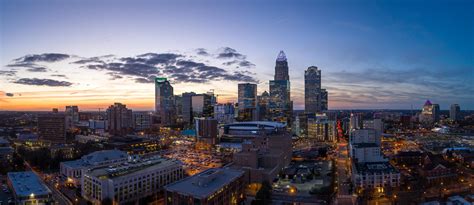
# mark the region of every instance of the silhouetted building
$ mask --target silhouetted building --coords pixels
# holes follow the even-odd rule
[[[289,125],[292,117],[293,107],[293,103],[290,96],[290,84],[288,72],[288,64],[286,56],[284,52],[281,50],[276,60],[275,72],[275,76],[274,80],[271,80],[269,84],[270,91],[270,95],[269,112],[271,121],[285,122]]]
[[[48,141],[54,143],[65,143],[66,141],[66,130],[65,115],[61,113],[53,113],[55,112],[47,114],[42,114],[38,115],[38,131],[39,139],[41,140]]]
[[[133,119],[132,114],[132,110],[126,108],[126,105],[119,103],[113,103],[115,104],[108,107],[107,112],[107,124],[108,132],[112,135],[126,135],[131,129],[133,125],[132,121]]]
[[[191,122],[193,122],[192,96],[194,96],[197,94],[193,92],[186,92],[182,94],[182,107],[183,123],[184,123],[189,126]]]
[[[310,66],[305,72],[305,88],[304,86],[305,92],[305,112],[310,113],[317,113],[322,111],[321,97],[321,70],[320,70],[315,66]]]

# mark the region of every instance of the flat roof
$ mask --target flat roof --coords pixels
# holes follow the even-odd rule
[[[77,160],[61,162],[63,164],[72,168],[79,168],[84,167],[105,161],[110,160],[114,160],[128,157],[128,155],[126,152],[118,150],[100,150],[102,151],[97,151],[84,156]]]
[[[278,122],[268,121],[249,121],[245,122],[238,122],[227,124],[225,125],[228,126],[246,126],[244,125],[251,126],[249,125],[256,126],[268,126],[272,127],[281,128],[286,127],[286,125],[282,123]]]
[[[375,143],[355,143],[351,145],[356,148],[362,148],[377,147],[381,147]]]
[[[86,173],[86,175],[93,176],[99,178],[115,178],[131,174],[136,172],[147,171],[163,167],[167,167],[172,165],[181,164],[178,160],[173,159],[169,159],[158,157],[152,158],[146,160],[135,162],[126,162],[109,166],[107,167],[103,167],[92,169]]]
[[[51,190],[42,182],[38,176],[31,171],[27,171],[23,172],[10,172],[7,174],[8,178],[11,182],[16,196],[21,197],[28,197],[32,195],[32,194],[38,196],[51,194]]]
[[[389,162],[366,162],[364,163],[356,163],[356,167],[355,165],[358,174],[362,174],[369,173],[367,174],[382,173],[399,173],[399,171],[392,166]]]
[[[240,177],[244,174],[244,171],[235,169],[227,168],[211,168],[200,173],[183,179],[174,183],[165,186],[165,190],[173,192],[177,192],[183,195],[188,195],[200,199],[206,198],[216,192],[224,186],[229,184],[236,179]]]

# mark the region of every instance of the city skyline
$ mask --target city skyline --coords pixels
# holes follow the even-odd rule
[[[221,103],[237,101],[238,83],[258,83],[257,95],[269,90],[268,82],[273,79],[275,61],[281,49],[287,54],[291,87],[291,97],[295,110],[304,110],[304,70],[311,66],[317,66],[322,72],[322,87],[329,91],[329,109],[420,109],[427,98],[444,110],[448,110],[451,104],[459,104],[463,110],[474,109],[473,67],[474,63],[473,14],[469,11],[473,3],[458,1],[450,3],[440,1],[428,5],[418,2],[407,4],[396,2],[374,2],[367,1],[357,4],[347,2],[305,2],[295,5],[282,1],[274,2],[229,2],[225,4],[209,1],[203,3],[187,2],[160,2],[140,1],[135,4],[121,0],[110,6],[104,1],[95,2],[91,1],[67,3],[53,0],[47,4],[25,1],[1,1],[2,28],[0,62],[0,110],[49,110],[54,107],[63,108],[67,105],[78,105],[81,110],[95,110],[120,102],[135,110],[154,110],[154,77],[169,77],[176,94],[187,92],[203,93],[213,89]],[[181,10],[182,3],[186,3],[190,8]],[[234,22],[235,27],[229,27],[229,22]],[[257,11],[265,5],[262,14]],[[107,15],[101,14],[101,10],[107,11]]]

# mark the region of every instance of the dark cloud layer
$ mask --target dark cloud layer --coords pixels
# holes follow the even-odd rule
[[[219,58],[230,58],[245,59],[246,57],[246,56],[239,53],[234,49],[229,47],[223,47],[220,52],[217,56]]]
[[[12,93],[6,93],[4,94],[8,97],[13,97],[15,95]]]
[[[14,60],[19,63],[23,62],[24,63],[43,62],[54,62],[64,60],[70,57],[70,55],[58,53],[46,53],[42,54],[39,54],[27,55],[23,57]]]
[[[65,81],[60,81],[49,79],[30,78],[22,78],[12,82],[17,84],[32,85],[43,86],[62,87],[67,87],[72,85],[72,83]]]
[[[190,59],[186,59],[184,55],[175,53],[147,53],[132,57],[124,57],[112,62],[103,62],[98,65],[96,60],[93,64],[86,63],[85,68],[97,70],[107,70],[110,75],[117,76],[130,76],[135,78],[135,82],[140,83],[153,83],[156,76],[168,77],[174,83],[203,83],[211,81],[217,81],[221,80],[245,82],[257,82],[257,80],[243,72],[238,73],[230,72],[222,68],[208,65],[204,63],[195,61]]]

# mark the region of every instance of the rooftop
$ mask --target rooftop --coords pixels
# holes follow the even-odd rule
[[[37,196],[51,194],[51,192],[49,188],[40,180],[38,176],[31,171],[27,171],[25,172],[10,172],[7,174],[10,181],[11,181],[14,191],[18,197],[27,197],[32,195],[32,194]]]
[[[366,162],[364,163],[356,163],[355,165],[358,174],[362,174],[369,173],[367,174],[382,173],[398,173],[398,169],[397,171],[390,163],[386,162]]]
[[[285,54],[283,50],[282,49],[279,53],[277,58],[276,61],[287,61],[286,55]]]
[[[285,124],[277,122],[269,121],[249,121],[245,122],[237,122],[225,125],[228,126],[253,126],[251,127],[262,126],[269,127],[282,128],[286,126]]]
[[[88,171],[87,175],[93,176],[99,178],[114,178],[130,174],[135,172],[142,171],[146,171],[163,167],[167,167],[173,165],[180,164],[180,162],[176,160],[171,159],[167,159],[159,157],[156,157],[145,160],[133,162],[127,162],[111,166],[92,169]]]
[[[355,148],[361,148],[376,147],[380,147],[375,143],[355,143],[351,145]]]
[[[84,167],[90,165],[94,165],[94,164],[110,160],[114,160],[128,157],[128,155],[126,152],[118,150],[100,150],[102,151],[97,151],[84,156],[77,160],[71,161],[61,162],[64,164],[71,167],[75,168]]]
[[[240,177],[244,174],[244,171],[228,168],[213,168],[202,172],[198,174],[184,179],[166,186],[165,189],[168,191],[177,192],[183,194],[192,196],[200,199],[205,198],[213,194],[226,185],[230,184],[231,182]]]

